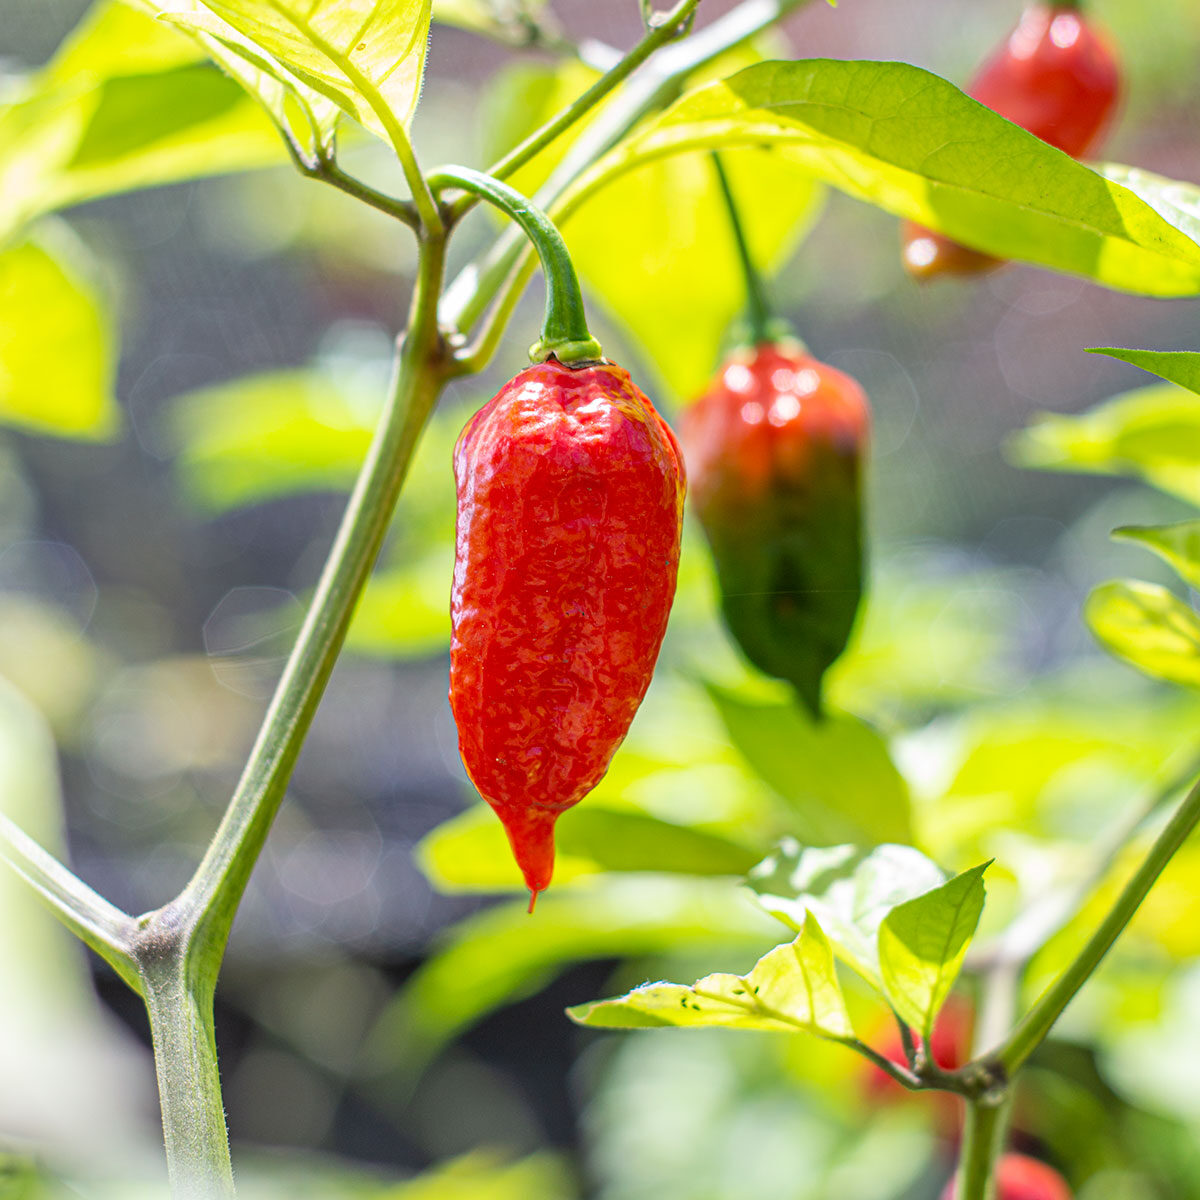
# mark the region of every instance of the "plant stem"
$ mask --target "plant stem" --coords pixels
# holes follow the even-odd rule
[[[144,977],[144,995],[149,1017],[158,1083],[164,1140],[173,1200],[224,1200],[235,1195],[226,1123],[223,1109],[213,1023],[213,989],[191,986],[183,957],[172,953],[149,967]]]
[[[539,363],[553,356],[566,366],[602,360],[602,348],[588,330],[583,300],[575,270],[562,236],[544,212],[515,189],[489,176],[465,167],[444,166],[429,175],[429,183],[436,195],[448,187],[462,188],[486,200],[512,218],[528,237],[541,261],[546,283],[545,311],[541,339],[529,350],[531,360]]]
[[[762,277],[753,260],[730,182],[719,154],[714,151],[710,156],[728,215],[746,290],[747,304],[746,313],[747,331],[752,346],[758,346],[772,340],[772,327],[774,323]]]
[[[955,1200],[992,1200],[995,1196],[995,1176],[996,1164],[1006,1142],[1011,1105],[1011,1099],[1006,1095],[998,1104],[980,1099],[968,1101],[956,1179]]]
[[[423,242],[409,328],[400,350],[391,394],[353,492],[305,620],[227,812],[209,848],[180,899],[181,907],[197,921],[195,952],[205,957],[205,974],[216,975],[232,919],[285,791],[298,754],[342,645],[357,602],[381,548],[397,498],[420,433],[447,376],[447,365],[436,322],[436,304],[444,263],[444,240],[427,237]]]
[[[1200,820],[1200,782],[1189,791],[1137,870],[1122,891],[1101,924],[1076,957],[1039,999],[1000,1048],[991,1057],[1011,1078],[1048,1034],[1060,1015],[1097,968],[1112,945],[1125,928],[1162,872]]]
[[[680,29],[697,8],[700,0],[681,0],[677,5],[626,55],[574,101],[554,117],[532,133],[489,168],[486,174],[499,179],[506,179],[581,119],[663,45],[679,36]],[[450,208],[452,219],[458,219],[478,201],[476,196],[467,195],[456,201]]]

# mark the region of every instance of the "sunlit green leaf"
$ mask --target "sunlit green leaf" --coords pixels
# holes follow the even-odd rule
[[[555,828],[556,851],[555,884],[596,871],[645,871],[702,875],[743,875],[762,857],[759,852],[720,835],[659,819],[637,811],[601,807],[591,802],[574,807],[560,817]],[[440,891],[527,891],[497,817],[485,806],[476,806],[436,828],[417,845],[418,862]]]
[[[1153,295],[1192,295],[1200,291],[1200,246],[1134,195],[973,101],[944,80],[907,63],[811,60],[760,64],[688,95],[600,161],[580,193],[636,165],[692,148],[770,143],[790,146],[815,175],[861,199],[944,232],[963,243],[1004,258],[1017,258],[1091,278],[1112,287]]]
[[[1194,393],[1169,384],[1158,384],[1117,396],[1078,416],[1040,416],[1009,444],[1013,457],[1020,465],[1040,469],[1134,476],[1199,505],[1200,499],[1200,399]]]
[[[379,1190],[370,1200],[566,1200],[576,1194],[562,1162],[549,1153],[541,1153],[510,1163],[502,1162],[495,1154],[477,1152],[441,1165],[408,1182]]]
[[[202,0],[207,8],[275,59],[291,73],[371,130],[390,140],[389,127],[408,125],[420,91],[430,20],[430,0]]]
[[[232,81],[204,62],[189,40],[149,17],[116,3],[96,6],[29,86],[23,99],[0,112],[0,241],[40,214],[110,193],[282,161],[285,155],[278,135],[257,105]]]
[[[1189,520],[1165,525],[1140,527],[1130,526],[1121,527],[1113,531],[1113,537],[1142,544],[1167,561],[1190,587],[1200,590],[1200,520]]]
[[[32,236],[0,252],[0,420],[40,433],[88,439],[109,438],[118,426],[118,414],[112,394],[116,351],[105,299],[91,276],[91,265],[84,247],[62,226],[46,224]]]
[[[1131,364],[1191,391],[1200,393],[1200,353],[1188,351],[1159,351],[1106,347],[1089,348],[1088,352],[1108,356]]]
[[[692,153],[646,164],[613,184],[564,224],[563,231],[586,289],[642,347],[647,365],[677,399],[690,399],[708,381],[731,322],[746,309],[745,287],[728,219],[709,155]],[[817,217],[820,195],[810,172],[784,148],[734,150],[723,156],[752,253],[768,277],[785,263]],[[575,62],[552,68],[521,65],[499,76],[490,106],[491,152],[498,155],[579,94],[596,76]],[[570,143],[570,137],[540,155],[513,179],[518,187],[534,190]],[[741,64],[726,59],[726,70]]]
[[[667,983],[648,983],[620,997],[570,1008],[567,1014],[579,1024],[604,1028],[685,1027],[712,1027],[790,1032],[800,1030],[837,1039],[853,1035],[835,968],[832,948],[811,913],[794,941],[771,950],[745,975],[711,974],[691,986]]]
[[[568,964],[593,958],[683,952],[711,954],[759,953],[775,942],[776,925],[738,897],[728,882],[604,875],[594,883],[540,897],[531,917],[523,900],[479,913],[449,930],[440,949],[425,961],[382,1015],[362,1061],[374,1063],[379,1070],[419,1071],[438,1049],[492,1009],[536,992]]]
[[[882,987],[877,944],[878,929],[886,916],[895,907],[944,884],[946,877],[940,868],[913,847],[886,844],[867,851],[856,846],[806,847],[788,838],[775,853],[752,871],[747,881],[766,910],[795,929],[801,930],[809,912],[816,917],[832,943],[835,954],[876,987]]]
[[[1110,581],[1093,590],[1085,605],[1084,616],[1094,635],[1111,652],[1149,675],[1178,684],[1200,687],[1200,622],[1192,608],[1167,589],[1157,585],[1138,581]]]
[[[861,845],[911,839],[910,805],[907,786],[892,762],[884,739],[869,726],[849,714],[830,714],[817,722],[795,703],[768,704],[748,701],[714,686],[709,691],[732,740],[751,768],[797,811],[797,832],[807,844],[820,846],[852,841]]]
[[[882,979],[886,993],[896,1011],[928,1041],[936,1016],[954,984],[982,913],[985,891],[982,877],[988,863],[960,874],[939,887],[891,909],[878,929],[878,951]]]

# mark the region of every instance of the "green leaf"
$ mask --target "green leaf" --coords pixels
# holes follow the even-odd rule
[[[765,910],[800,931],[810,913],[819,920],[838,957],[878,989],[883,987],[876,939],[880,925],[893,908],[942,885],[946,877],[939,867],[911,846],[883,845],[868,851],[855,846],[807,847],[787,838],[773,855],[753,869],[747,881]]]
[[[693,153],[646,164],[605,188],[602,196],[565,221],[562,228],[585,288],[642,348],[647,367],[658,374],[660,383],[678,399],[692,398],[708,381],[730,323],[746,309],[745,287],[728,219],[709,155]],[[757,148],[726,153],[724,163],[736,195],[753,256],[768,277],[784,265],[817,218],[821,193],[810,173],[786,148]],[[522,64],[500,74],[490,91],[488,104],[489,154],[499,156],[592,84],[597,74],[572,61],[553,67]],[[523,191],[534,192],[570,144],[569,136],[539,155],[512,180]],[[725,70],[754,58],[752,50],[740,50],[734,63],[725,55]]]
[[[448,652],[450,638],[450,592],[454,566],[454,547],[451,541],[416,559],[407,558],[395,566],[384,567],[373,574],[357,607],[347,639],[346,648],[359,655],[392,659],[426,658]]]
[[[556,825],[555,884],[598,871],[643,871],[700,875],[744,876],[761,857],[760,852],[719,835],[660,819],[638,811],[602,807],[590,802],[565,812]],[[514,863],[500,822],[488,807],[477,805],[437,827],[416,846],[417,860],[430,880],[442,891],[527,891],[521,875]]]
[[[528,21],[537,18],[545,6],[545,0],[433,0],[432,17],[436,22],[507,39],[528,36]]]
[[[892,909],[878,929],[878,950],[882,979],[887,996],[901,1018],[920,1031],[926,1042],[930,1039],[935,1018],[955,982],[982,913],[985,891],[982,877],[988,862],[954,877],[941,886]]]
[[[64,226],[45,224],[33,235],[0,251],[0,421],[43,434],[84,439],[109,439],[116,431],[120,421],[112,393],[116,352],[106,301],[92,277],[93,266],[85,249]]]
[[[1023,259],[1129,291],[1158,296],[1193,295],[1200,291],[1200,245],[1129,191],[998,116],[939,77],[905,63],[819,60],[762,63],[688,94],[605,157],[578,188],[576,198],[635,166],[689,149],[774,143],[789,146],[815,176],[886,210],[940,230],[959,241],[999,257]]]
[[[494,1008],[535,993],[570,963],[605,957],[694,952],[708,954],[750,951],[757,955],[775,940],[771,924],[732,892],[728,882],[634,876],[606,876],[590,884],[542,895],[531,917],[523,900],[478,913],[449,930],[440,949],[425,961],[383,1013],[362,1058],[380,1069],[418,1073],[441,1047]]]
[[[1200,353],[1188,351],[1155,351],[1107,347],[1088,347],[1088,353],[1100,354],[1129,363],[1191,391],[1200,393]]]
[[[408,125],[419,97],[430,22],[430,0],[203,0],[207,8],[279,62],[282,67],[384,139],[392,141],[391,127]]]
[[[1192,608],[1167,589],[1150,583],[1126,580],[1106,582],[1092,591],[1085,605],[1084,617],[1092,632],[1104,647],[1148,675],[1177,684],[1200,687],[1200,622]]]
[[[571,1019],[582,1025],[605,1028],[708,1027],[793,1032],[799,1030],[835,1039],[854,1036],[837,977],[831,945],[811,914],[794,941],[769,951],[746,975],[712,974],[690,986],[667,983],[649,983],[617,998],[585,1004],[566,1010]]]
[[[1194,393],[1169,384],[1158,384],[1119,395],[1078,416],[1042,415],[1008,444],[1011,456],[1019,465],[1037,469],[1139,477],[1162,490],[1199,505],[1200,498],[1200,401]]]
[[[830,845],[847,842],[870,846],[883,842],[911,840],[910,800],[905,782],[893,764],[884,739],[868,725],[849,714],[831,714],[817,722],[795,703],[766,704],[748,701],[712,685],[708,690],[735,746],[755,773],[791,805],[802,824],[798,831],[809,845]]]
[[[1144,527],[1126,526],[1115,529],[1112,534],[1114,538],[1140,543],[1157,554],[1171,565],[1191,588],[1200,589],[1200,520],[1189,520],[1170,524]]]

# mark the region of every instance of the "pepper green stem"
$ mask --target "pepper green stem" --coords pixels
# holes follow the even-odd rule
[[[481,172],[461,166],[443,166],[427,176],[435,195],[448,188],[457,188],[478,195],[512,218],[527,236],[540,258],[546,282],[546,304],[541,338],[530,348],[529,355],[532,362],[543,362],[552,356],[565,365],[571,366],[603,360],[601,345],[590,335],[578,279],[564,240],[546,213],[514,188]]]
[[[787,332],[773,314],[763,278],[753,260],[745,230],[731,184],[719,154],[714,151],[710,156],[728,216],[745,285],[747,302],[746,313],[747,332],[750,343],[755,346],[776,340]]]
[[[1006,1093],[998,1103],[983,1099],[968,1101],[956,1180],[955,1200],[995,1200],[996,1165],[1006,1143],[1011,1107],[1011,1096]]]

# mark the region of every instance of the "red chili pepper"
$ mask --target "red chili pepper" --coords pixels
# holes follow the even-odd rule
[[[682,427],[695,507],[714,554],[725,621],[749,660],[768,674],[789,681],[814,712],[818,711],[822,675],[844,648],[854,621],[862,590],[860,462],[870,420],[866,397],[854,379],[808,355],[797,343],[782,342],[739,351],[727,362],[708,391],[685,412]]]
[[[571,369],[552,359],[521,372],[468,421],[453,456],[458,492],[457,546],[452,601],[450,697],[466,772],[502,821],[534,902],[550,882],[554,856],[553,829],[557,817],[595,787],[605,773],[649,685],[675,591],[685,482],[681,456],[672,433],[624,369],[608,362]]]
[[[1066,1181],[1056,1170],[1037,1160],[1023,1155],[1010,1153],[1002,1155],[997,1165],[996,1182],[996,1200],[1072,1200],[1072,1194]],[[955,1200],[956,1190],[953,1179],[943,1192],[942,1200]]]
[[[1120,72],[1110,40],[1084,17],[1073,3],[1035,4],[1025,11],[1016,30],[982,66],[966,89],[969,95],[1072,157],[1081,157],[1098,143],[1114,112],[1120,88]],[[993,268],[1002,261],[963,246],[942,235],[906,221],[902,235],[904,264],[911,275],[923,279],[942,274],[974,274]]]

